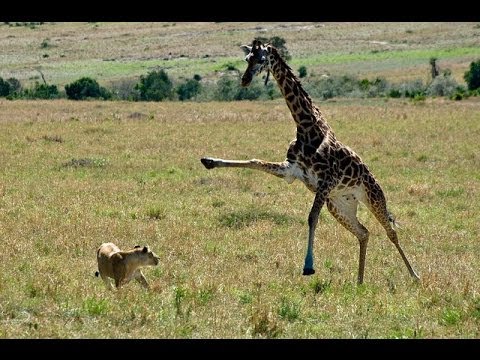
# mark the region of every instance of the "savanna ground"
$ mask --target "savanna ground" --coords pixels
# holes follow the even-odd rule
[[[48,83],[58,85],[62,90],[64,85],[85,76],[98,80],[101,85],[108,86],[113,82],[135,80],[153,70],[161,68],[174,78],[191,78],[197,73],[206,81],[215,81],[230,67],[243,68],[245,63],[239,45],[250,43],[257,36],[267,37],[276,36],[283,38],[292,58],[289,63],[294,70],[306,65],[309,78],[316,78],[324,74],[339,75],[347,74],[370,79],[381,76],[392,83],[420,79],[425,82],[430,79],[429,58],[435,57],[441,70],[450,69],[455,80],[460,84],[464,83],[463,76],[470,63],[480,57],[480,24],[468,22],[376,22],[370,23],[300,22],[173,22],[167,23],[95,22],[45,23],[41,25],[24,26],[12,20],[9,24],[0,23],[0,76],[4,78],[15,77],[25,86],[36,81],[42,82],[39,70],[43,73]]]
[[[357,287],[358,241],[323,209],[316,234],[314,252],[317,274],[307,277],[301,275],[308,231],[307,217],[314,196],[298,181],[290,185],[276,177],[245,169],[205,169],[199,160],[203,155],[239,159],[259,158],[274,161],[283,161],[289,141],[294,137],[295,127],[284,101],[215,103],[162,103],[43,101],[0,101],[0,284],[0,336],[4,338],[423,338],[479,338],[480,320],[479,167],[480,103],[477,97],[459,102],[437,99],[417,103],[404,100],[340,100],[319,103],[338,138],[361,155],[384,188],[390,209],[402,226],[398,231],[401,244],[421,278],[420,283],[412,281],[400,257],[382,229],[365,207],[360,207],[359,218],[371,230],[364,285]],[[111,240],[123,248],[147,244],[161,257],[160,265],[143,271],[153,289],[146,291],[133,281],[119,291],[108,292],[100,279],[94,277],[97,246]]]

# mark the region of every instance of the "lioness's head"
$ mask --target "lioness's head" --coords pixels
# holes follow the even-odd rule
[[[154,266],[158,265],[160,259],[155,253],[150,250],[148,246],[144,246],[143,249],[141,246],[137,245],[133,248],[136,250],[136,254],[142,259],[142,263],[145,265],[150,265]]]

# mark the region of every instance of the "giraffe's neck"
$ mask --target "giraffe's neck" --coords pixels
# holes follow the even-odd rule
[[[269,54],[268,58],[269,62],[269,69],[276,80],[290,110],[293,118],[298,128],[309,128],[314,127],[326,134],[331,129],[323,117],[320,111],[313,102],[309,95],[303,88],[300,82],[291,69],[280,56],[275,48],[268,47]]]

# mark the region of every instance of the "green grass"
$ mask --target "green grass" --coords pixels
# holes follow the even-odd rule
[[[359,219],[371,231],[364,285],[357,287],[358,241],[323,209],[317,230],[314,251],[316,273],[308,278],[301,275],[307,242],[307,217],[314,197],[299,181],[290,185],[271,175],[243,169],[205,169],[198,159],[205,156],[239,159],[260,158],[273,161],[284,160],[288,144],[295,134],[294,124],[283,100],[267,102],[195,103],[160,103],[45,101],[0,101],[0,235],[4,250],[0,254],[0,335],[5,338],[431,338],[479,338],[479,230],[478,226],[480,103],[476,97],[460,102],[429,98],[420,105],[404,100],[338,100],[319,103],[338,139],[353,148],[369,166],[386,192],[389,207],[402,227],[398,231],[401,244],[422,281],[413,282],[397,252],[371,214],[363,206],[359,208]],[[161,257],[160,265],[143,270],[152,288],[149,292],[133,281],[119,291],[108,292],[100,278],[95,278],[97,246],[111,240],[122,248],[147,245]]]
[[[290,322],[292,322],[296,320],[300,317],[300,309],[301,307],[299,303],[294,301],[289,300],[285,298],[281,298],[280,305],[278,309],[278,314],[280,318],[286,320]]]
[[[480,56],[480,50],[476,47],[462,47],[458,48],[419,49],[403,50],[386,50],[377,52],[373,51],[356,53],[318,54],[310,56],[304,59],[292,59],[291,64],[298,62],[304,65],[328,64],[347,63],[356,66],[355,62],[363,61],[374,62],[407,60],[413,63],[419,61],[426,63],[432,57],[436,57],[442,59],[446,59],[465,56]]]

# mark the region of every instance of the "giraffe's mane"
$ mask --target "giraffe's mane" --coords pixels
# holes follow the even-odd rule
[[[288,73],[288,77],[295,81],[297,83],[299,92],[300,92],[305,99],[313,106],[313,102],[311,98],[307,92],[306,92],[301,83],[301,82],[292,69],[288,64],[282,57],[278,51],[273,45],[269,44],[266,46],[268,46],[272,49],[272,53],[278,58],[281,64],[289,74]]]

